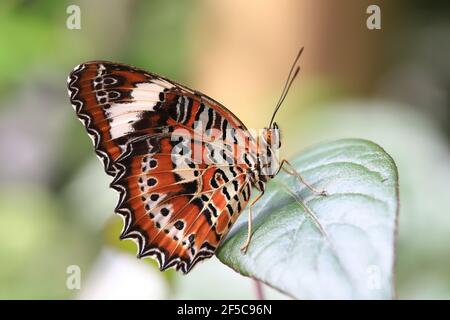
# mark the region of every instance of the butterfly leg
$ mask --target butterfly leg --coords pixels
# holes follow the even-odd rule
[[[295,169],[286,159],[282,159],[280,166],[278,171],[281,170],[295,177],[303,184],[309,189],[313,192],[318,195],[326,196],[328,194],[327,193],[324,189],[320,190],[315,188],[306,182],[303,178]],[[288,168],[285,167],[287,166]]]
[[[246,242],[244,244],[240,249],[245,253],[247,252],[252,236],[252,219],[253,221],[252,213],[253,205],[263,196],[264,192],[263,190],[252,202],[249,207],[248,220],[248,230]]]

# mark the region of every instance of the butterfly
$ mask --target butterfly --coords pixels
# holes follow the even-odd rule
[[[252,206],[264,193],[266,183],[282,170],[294,175],[303,182],[302,178],[286,160],[279,161],[275,155],[281,144],[279,128],[274,118],[300,68],[296,66],[303,49],[297,55],[269,125],[256,138],[233,113],[218,102],[204,94],[161,76],[132,66],[105,61],[93,61],[78,65],[68,76],[68,91],[71,103],[93,142],[96,153],[103,163],[106,173],[113,177],[111,187],[119,192],[119,200],[115,210],[125,220],[120,239],[134,239],[138,246],[138,258],[151,257],[156,258],[161,271],[173,267],[186,274],[200,261],[212,256],[242,211],[250,204],[247,241],[241,248],[245,253],[251,240],[252,228]],[[250,202],[253,189],[259,190],[259,195]]]

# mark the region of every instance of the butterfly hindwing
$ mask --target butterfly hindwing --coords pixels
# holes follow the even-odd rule
[[[115,210],[125,218],[125,225],[121,238],[133,238],[139,243],[139,257],[150,256],[156,257],[162,270],[175,265],[186,273],[199,261],[212,255],[223,237],[227,234],[231,226],[245,207],[249,199],[251,190],[246,172],[240,166],[218,165],[192,162],[190,157],[184,157],[169,153],[173,148],[169,137],[154,139],[148,138],[133,142],[129,146],[132,150],[128,155],[118,160],[117,166],[122,169],[111,185],[121,193],[121,200]],[[157,142],[159,152],[151,152]]]

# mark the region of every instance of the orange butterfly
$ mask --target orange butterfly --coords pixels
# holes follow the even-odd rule
[[[94,143],[96,153],[102,161],[106,172],[114,177],[111,186],[121,194],[115,211],[125,219],[121,239],[132,238],[138,243],[138,257],[154,256],[161,270],[173,267],[187,274],[198,261],[211,257],[249,201],[253,186],[260,193],[250,204],[248,224],[248,238],[241,250],[246,251],[250,242],[252,231],[251,207],[264,193],[266,182],[282,170],[294,175],[304,183],[301,177],[286,160],[278,161],[276,153],[280,146],[280,133],[274,118],[299,70],[297,63],[302,52],[302,47],[296,58],[269,125],[255,138],[235,115],[218,102],[203,94],[153,73],[129,66],[105,61],[96,61],[84,63],[76,67],[68,77],[68,87],[71,103]],[[312,191],[319,192],[307,184]]]

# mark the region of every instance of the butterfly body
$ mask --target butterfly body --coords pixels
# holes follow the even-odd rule
[[[267,182],[278,172],[273,169],[274,143],[279,148],[279,133],[266,129],[255,138],[236,116],[218,102],[203,94],[160,76],[137,68],[105,61],[92,61],[77,66],[68,77],[68,86],[71,103],[93,141],[96,153],[102,161],[106,172],[114,178],[110,186],[121,194],[115,211],[125,219],[121,239],[132,238],[138,243],[138,257],[152,256],[156,258],[162,271],[172,266],[186,274],[199,261],[211,257],[249,201],[253,187],[263,193]]]

